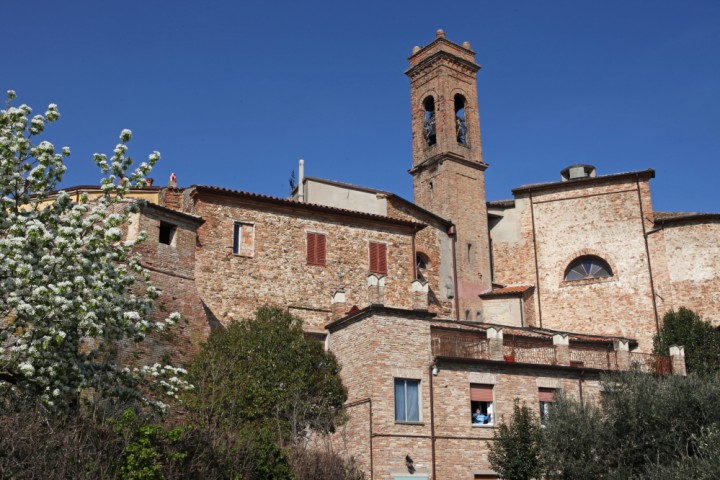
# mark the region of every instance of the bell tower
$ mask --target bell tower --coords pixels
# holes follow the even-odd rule
[[[475,63],[475,55],[468,42],[459,45],[446,39],[443,30],[438,30],[434,41],[424,47],[415,47],[409,59],[410,67],[406,72],[411,82],[412,137],[413,163],[410,170],[414,183],[414,200],[416,204],[453,222],[456,226],[455,249],[457,272],[456,293],[459,297],[459,319],[476,321],[483,318],[482,303],[478,295],[491,289],[489,240],[484,174],[488,165],[483,162],[479,119],[476,76],[481,67]]]

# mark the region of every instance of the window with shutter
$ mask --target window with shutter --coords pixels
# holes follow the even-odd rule
[[[554,400],[556,390],[552,388],[542,388],[542,387],[538,389],[538,394],[540,414],[540,419],[542,424],[545,424],[548,418],[550,412],[550,408]]]
[[[374,242],[370,241],[369,244],[369,271],[372,273],[386,275],[387,273],[387,245],[384,243]]]
[[[322,266],[326,265],[326,239],[324,234],[308,232],[306,237],[307,249],[307,265],[315,265]]]
[[[492,425],[494,422],[494,416],[493,393],[494,385],[488,384],[470,384],[471,418],[473,426],[484,425]]]

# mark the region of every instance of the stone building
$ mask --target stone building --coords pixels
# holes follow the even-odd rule
[[[299,184],[291,198],[279,198],[214,186],[169,187],[141,192],[153,203],[130,225],[130,233],[144,228],[152,239],[143,248],[146,264],[165,293],[166,308],[178,308],[189,320],[178,345],[191,354],[210,329],[249,317],[261,304],[279,304],[304,321],[307,334],[323,342],[338,358],[348,393],[349,420],[335,440],[337,448],[356,457],[371,479],[455,479],[496,478],[487,461],[487,443],[499,418],[511,412],[514,398],[536,406],[541,417],[557,390],[590,401],[600,395],[599,374],[636,366],[650,373],[684,374],[684,353],[678,346],[666,355],[652,355],[652,339],[666,310],[686,306],[720,326],[720,214],[654,212],[650,192],[651,170],[601,175],[590,165],[573,165],[561,172],[560,180],[517,187],[511,200],[486,200],[476,76],[480,69],[469,43],[454,44],[440,30],[430,45],[413,49],[407,74],[410,79],[414,202],[384,191],[304,175],[301,160]]]

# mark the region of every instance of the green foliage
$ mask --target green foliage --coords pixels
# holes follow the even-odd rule
[[[662,328],[654,339],[654,349],[656,353],[667,355],[670,346],[677,345],[684,346],[685,352],[686,365],[688,372],[703,374],[720,371],[720,332],[690,309],[682,307],[676,312],[672,310],[664,315]]]
[[[203,424],[215,428],[244,429],[272,430],[277,444],[298,443],[310,432],[329,433],[343,420],[341,408],[346,399],[346,393],[338,375],[339,367],[333,355],[324,351],[319,343],[304,336],[300,321],[278,308],[265,307],[258,310],[254,319],[231,323],[225,331],[214,332],[191,364],[189,375],[196,388],[188,394],[186,400],[188,407]]]
[[[132,410],[128,409],[123,414],[120,420],[115,423],[115,429],[117,433],[125,435],[129,442],[124,449],[120,469],[121,477],[130,480],[160,480],[164,478],[163,472],[163,462],[182,462],[188,453],[175,451],[170,447],[181,439],[185,429],[181,428],[176,428],[168,430],[163,429],[160,425],[144,423]]]
[[[701,469],[716,471],[720,468],[720,460],[715,449],[718,443],[717,433],[720,429],[720,375],[700,377],[693,375],[686,377],[677,376],[655,377],[636,372],[629,372],[604,378],[604,391],[600,407],[570,399],[560,399],[552,411],[552,416],[544,431],[544,450],[549,477],[566,479],[589,478],[648,478],[685,478],[683,475],[672,477],[672,473]],[[686,478],[697,478],[693,474]]]
[[[527,480],[540,477],[542,473],[541,458],[542,430],[538,420],[532,411],[524,403],[521,407],[516,398],[513,410],[513,414],[508,423],[503,421],[495,432],[494,440],[490,445],[488,459],[494,470],[499,473],[501,477],[507,480]]]

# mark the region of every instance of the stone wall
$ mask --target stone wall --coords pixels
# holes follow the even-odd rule
[[[203,217],[206,221],[198,230],[196,277],[200,294],[207,307],[221,323],[252,317],[258,307],[265,304],[276,304],[303,318],[308,330],[321,331],[329,318],[332,294],[343,285],[348,309],[355,305],[361,308],[372,302],[368,287],[368,243],[372,241],[386,243],[388,272],[384,280],[383,302],[387,305],[411,308],[411,283],[413,278],[412,231],[391,225],[368,224],[351,216],[326,215],[297,205],[291,211],[276,208],[266,203],[207,193],[202,193],[195,196],[194,213]],[[326,265],[308,265],[306,259],[306,235],[309,231],[326,235]],[[254,229],[254,245],[251,256],[233,254],[233,226],[235,222],[242,222]]]

